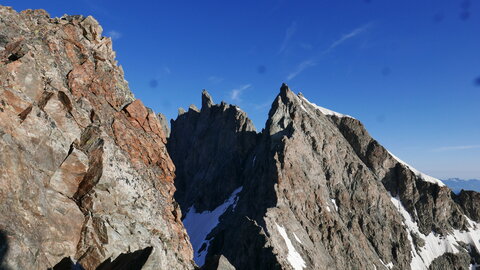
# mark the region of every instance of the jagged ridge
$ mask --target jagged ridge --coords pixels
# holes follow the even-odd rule
[[[202,264],[206,256],[205,269],[214,269],[217,260],[223,257],[238,269],[368,269],[372,267],[379,269],[425,269],[439,266],[466,267],[478,258],[480,232],[477,228],[478,214],[472,205],[479,205],[479,200],[472,199],[467,207],[465,202],[473,196],[465,191],[457,197],[439,181],[424,175],[397,159],[372,138],[357,119],[316,106],[301,95],[296,95],[283,84],[280,93],[274,101],[264,131],[255,135],[251,132],[235,132],[235,127],[245,122],[246,114],[240,111],[233,120],[225,104],[217,105],[204,101],[201,111],[188,111],[172,122],[172,134],[167,147],[177,167],[177,176],[186,176],[177,183],[180,204],[188,222],[187,229],[197,242],[194,246],[196,261]],[[195,234],[196,226],[192,226],[192,216],[208,219],[208,211],[218,212],[221,207],[221,213],[211,217],[216,222],[199,236]],[[235,161],[198,154],[214,152],[228,140],[232,142],[220,150],[223,156],[236,156]],[[208,186],[229,186],[220,190],[203,189],[204,184]],[[230,177],[222,170],[226,167],[231,171],[242,172]],[[198,171],[208,166],[209,175]],[[243,141],[248,141],[248,148],[239,147]],[[212,100],[204,91],[202,100]],[[212,135],[215,140],[204,140]]]

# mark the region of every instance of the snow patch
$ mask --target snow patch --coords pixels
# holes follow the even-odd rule
[[[380,259],[380,261],[383,265],[389,269],[392,269],[394,265],[393,266],[393,262],[391,262],[387,264],[384,263],[383,260]]]
[[[390,155],[399,162],[411,170],[417,176],[423,179],[424,181],[436,184],[440,186],[445,186],[445,184],[440,180],[431,176],[425,174],[419,171],[405,162],[400,159],[393,154],[389,151],[387,150]]]
[[[311,102],[304,97],[303,96],[299,96],[300,100],[309,104],[321,112],[326,115],[331,115],[336,116],[340,118],[345,117],[354,118],[351,116],[342,114],[325,108],[317,105],[315,103]],[[306,111],[302,104],[301,106],[302,108],[302,109]]]
[[[330,212],[331,212],[331,210],[329,206],[326,206],[327,211]]]
[[[224,214],[227,209],[231,206],[235,208],[237,200],[237,195],[242,191],[242,186],[236,189],[224,203],[216,208],[212,211],[206,211],[199,213],[197,213],[193,205],[187,212],[183,221],[185,227],[189,236],[194,252],[194,259],[198,266],[202,266],[205,261],[205,256],[207,252],[210,240],[206,240],[207,235],[218,225],[220,216]],[[206,249],[199,253],[199,251],[204,243],[206,245]]]
[[[297,237],[295,233],[293,233],[295,240],[301,244],[302,244],[301,240]]]
[[[287,258],[288,261],[293,268],[295,270],[301,270],[306,267],[306,263],[305,262],[301,256],[296,250],[293,245],[291,241],[288,237],[286,230],[281,226],[279,226],[276,222],[275,224],[280,234],[283,238],[287,246],[288,251]]]
[[[338,212],[338,207],[336,203],[336,200],[335,199],[331,199],[331,201],[334,206],[336,211]]]
[[[432,232],[427,235],[422,234],[419,230],[417,223],[412,220],[412,218],[408,212],[403,206],[398,198],[391,197],[392,202],[404,218],[403,224],[407,227],[408,237],[411,244],[412,254],[411,269],[428,269],[429,266],[434,259],[441,256],[445,253],[455,253],[459,252],[459,242],[461,242],[472,245],[477,251],[480,251],[480,226],[476,223],[465,216],[471,227],[470,231],[466,231],[454,230],[452,234],[441,236]],[[425,245],[418,250],[415,246],[411,235],[413,232],[425,241]]]
[[[304,106],[302,105],[304,104],[300,104],[301,109],[306,112],[308,113],[308,112]]]

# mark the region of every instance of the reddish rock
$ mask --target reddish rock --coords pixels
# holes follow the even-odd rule
[[[127,105],[125,109],[130,117],[137,121],[142,127],[148,115],[148,111],[140,100],[135,100],[135,101],[128,105]]]
[[[106,265],[120,257],[124,263],[135,258],[130,254],[142,254],[147,259],[142,269],[193,269],[192,252],[185,230],[179,218],[179,208],[172,198],[174,190],[173,181],[175,168],[165,148],[166,138],[154,113],[133,97],[123,76],[123,70],[117,66],[110,39],[101,36],[102,30],[93,17],[67,16],[52,19],[43,10],[28,10],[18,14],[10,8],[0,6],[0,36],[7,41],[5,48],[0,44],[0,211],[0,236],[7,240],[8,252],[1,263],[0,269],[47,269],[61,262],[77,261],[86,270],[96,269],[100,264]]]

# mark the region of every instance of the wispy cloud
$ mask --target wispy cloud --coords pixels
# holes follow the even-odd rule
[[[472,149],[476,149],[480,148],[480,145],[464,145],[462,146],[454,146],[440,147],[432,150],[436,152],[448,151],[465,150]]]
[[[327,53],[340,45],[350,39],[355,37],[360,34],[364,32],[370,28],[372,24],[373,23],[369,23],[357,28],[350,32],[346,34],[345,34],[340,38],[332,43],[329,48],[324,52]]]
[[[168,66],[163,66],[162,70],[163,74],[169,75],[170,73],[171,75],[171,71],[170,68]]]
[[[210,76],[209,78],[208,76],[208,81],[213,84],[217,84],[221,83],[224,79],[220,77],[216,76]]]
[[[372,23],[369,23],[359,27],[348,33],[343,35],[343,36],[331,43],[331,45],[326,49],[308,59],[303,61],[297,65],[294,71],[288,74],[287,80],[291,80],[297,76],[305,70],[316,65],[319,58],[332,52],[334,49],[348,40],[357,36],[365,32],[371,27]]]
[[[230,92],[230,97],[233,101],[238,102],[242,101],[240,97],[243,92],[244,91],[252,86],[250,85],[252,84],[246,84],[239,87],[240,88],[232,89]]]
[[[292,22],[290,26],[286,29],[286,32],[282,43],[280,48],[278,52],[280,54],[285,51],[292,37],[295,33],[297,29],[297,25],[296,22]]]
[[[287,76],[287,80],[290,80],[294,78],[301,73],[306,69],[310,67],[312,67],[316,65],[316,63],[313,59],[309,59],[302,62],[298,65],[297,65],[296,69]]]
[[[110,31],[106,34],[110,37],[111,37],[112,40],[116,40],[122,37],[122,34],[119,32],[115,30],[112,30]]]

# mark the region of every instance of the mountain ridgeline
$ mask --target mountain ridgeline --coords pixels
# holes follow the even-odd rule
[[[458,193],[462,191],[460,190],[470,190],[480,192],[480,180],[476,179],[470,179],[466,180],[457,178],[449,178],[451,179],[442,180],[447,186],[451,188],[453,192]]]
[[[164,116],[153,112],[133,96],[116,61],[110,38],[102,36],[102,28],[92,16],[69,16],[52,18],[43,10],[26,10],[19,13],[8,7],[0,6],[0,270],[82,269],[87,270],[178,270],[347,269],[475,269],[480,261],[480,193],[462,190],[456,195],[439,180],[423,174],[397,158],[373,139],[358,120],[315,105],[283,84],[270,110],[265,128],[257,132],[252,122],[240,108],[225,103],[215,104],[207,91],[202,92],[202,109],[191,106],[188,111],[181,110],[169,129]]]
[[[171,121],[171,134],[166,148],[176,166],[175,197],[183,212],[183,221],[191,240],[195,260],[202,269],[467,269],[480,261],[480,195],[471,191],[463,191],[456,195],[439,180],[419,172],[390,153],[370,136],[359,120],[315,105],[300,94],[296,95],[284,84],[272,105],[265,128],[259,134],[244,112],[237,107],[223,103],[216,105],[205,90],[202,95],[202,109],[191,108]]]

